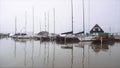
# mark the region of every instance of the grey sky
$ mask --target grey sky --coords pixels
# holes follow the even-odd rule
[[[71,31],[71,0],[0,0],[0,32],[7,32],[14,33],[14,30],[15,16],[17,16],[17,32],[24,31],[25,21],[25,11],[27,11],[27,32],[32,32],[32,12],[32,7],[34,7],[34,17],[35,29],[34,27],[35,33],[36,33],[40,31],[40,26],[39,22],[41,22],[41,30],[45,30],[45,26],[44,28],[45,22],[44,17],[44,13],[48,14],[49,11],[49,17],[50,31],[52,34],[53,30],[53,20],[54,22],[53,15],[53,8],[55,8],[56,12],[56,32],[59,33],[69,31]],[[86,32],[90,29],[96,24],[98,24],[107,32],[109,32],[110,27],[113,32],[120,32],[120,26],[119,28],[120,22],[120,0],[84,0],[85,2],[85,18]],[[74,27],[74,31],[75,33],[83,30],[82,27],[82,14],[82,0],[73,0],[73,8],[74,16],[73,14]]]

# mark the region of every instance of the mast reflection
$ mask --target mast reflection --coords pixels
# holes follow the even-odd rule
[[[34,40],[32,40],[32,54],[31,58],[32,62],[32,68],[34,67]]]
[[[53,59],[52,68],[54,68],[55,60],[55,42],[53,42]]]
[[[71,51],[71,68],[73,68],[73,56],[74,58],[73,53],[73,44],[66,44],[60,47],[63,49],[70,49]]]
[[[26,53],[27,55],[26,46],[26,42],[25,42],[24,53],[25,51],[24,58],[24,64],[26,68]]]
[[[16,59],[16,41],[14,41],[14,56]]]

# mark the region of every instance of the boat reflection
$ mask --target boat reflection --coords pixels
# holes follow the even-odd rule
[[[74,61],[73,63],[74,55],[73,56],[74,51],[73,53],[74,49],[73,44],[67,44],[63,46],[61,46],[61,49],[70,49],[71,51],[71,57],[70,55],[71,59],[71,63],[70,66],[71,64],[70,68],[73,68]]]
[[[73,46],[65,45],[66,46],[61,46],[62,49],[73,49]]]
[[[26,43],[26,41],[29,41],[25,39],[13,39],[15,42]]]

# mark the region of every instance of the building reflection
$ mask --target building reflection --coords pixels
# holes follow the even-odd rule
[[[95,52],[97,53],[101,51],[108,51],[109,50],[109,46],[112,46],[109,44],[91,44],[91,47],[94,51]],[[112,44],[113,44],[113,43],[112,42]]]

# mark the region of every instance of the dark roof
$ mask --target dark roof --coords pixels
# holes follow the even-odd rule
[[[104,32],[101,27],[97,24],[90,30],[90,33],[101,33],[102,32],[103,33]]]
[[[42,31],[37,34],[38,35],[42,35],[50,33],[46,31]]]

